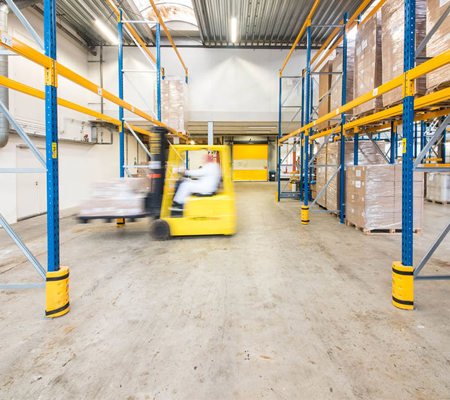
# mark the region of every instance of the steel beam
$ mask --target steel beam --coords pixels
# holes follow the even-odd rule
[[[124,122],[127,127],[135,138],[140,146],[142,147],[149,157],[151,160],[152,158],[152,156],[150,152],[146,146],[143,143],[138,136],[131,127],[125,119]]]
[[[27,247],[13,229],[8,223],[0,212],[0,224],[5,230],[11,238],[16,244],[22,252],[27,258],[36,270],[41,277],[45,280],[46,276],[45,270]]]
[[[119,40],[118,49],[118,71],[119,97],[122,101],[124,98],[123,70],[123,32],[122,15],[123,17],[122,9],[119,9],[118,24],[118,42]],[[124,111],[123,107],[119,104],[119,118],[121,122],[119,133],[119,175],[122,179],[124,177],[125,173],[123,166],[125,161],[124,152]]]
[[[418,276],[435,251],[439,246],[445,238],[446,236],[450,231],[450,222],[448,222],[446,226],[438,236],[434,242],[424,256],[418,265],[414,270],[414,276],[416,280]]]
[[[43,42],[39,35],[38,35],[34,29],[20,10],[15,4],[13,0],[6,0],[10,9],[11,9],[19,20],[36,42],[43,51],[45,50],[45,47]]]
[[[47,241],[48,271],[58,271],[60,267],[59,216],[59,183],[58,158],[59,154],[58,143],[57,89],[57,83],[56,60],[57,56],[56,51],[56,0],[44,0],[44,21],[45,43],[45,53],[52,61],[51,65],[46,68],[45,99],[46,152],[47,180]]]
[[[442,122],[428,142],[423,148],[417,157],[413,164],[414,168],[418,168],[417,167],[421,162],[425,156],[427,152],[431,150],[432,147],[446,129],[447,126],[450,122],[450,113]]]
[[[407,78],[404,83],[403,114],[402,179],[402,264],[405,266],[413,266],[413,140],[414,118],[414,81],[409,80],[409,71],[415,66],[415,16],[416,8],[415,0],[405,0],[404,5],[405,18],[404,37],[404,73]]]

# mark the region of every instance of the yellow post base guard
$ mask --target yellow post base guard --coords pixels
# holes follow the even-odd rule
[[[401,309],[412,310],[414,309],[414,300],[413,285],[414,277],[413,273],[414,267],[410,266],[405,266],[399,261],[397,261],[392,263],[392,300],[394,306]]]
[[[309,217],[309,206],[301,206],[301,224],[307,224],[310,222]]]
[[[125,219],[123,218],[117,218],[116,221],[116,225],[117,227],[121,227],[125,225]]]
[[[47,272],[46,279],[46,312],[45,310],[46,317],[52,318],[61,316],[65,314],[69,311],[69,267],[62,267],[57,271]]]

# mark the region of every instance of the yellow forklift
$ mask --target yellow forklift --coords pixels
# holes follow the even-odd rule
[[[236,229],[235,198],[231,173],[232,168],[230,150],[228,146],[220,145],[170,145],[166,162],[167,144],[167,129],[163,127],[154,127],[153,134],[150,141],[150,150],[152,157],[150,168],[151,189],[145,199],[145,212],[139,215],[125,216],[121,215],[95,216],[79,216],[78,219],[82,222],[98,218],[109,220],[133,221],[139,218],[150,217],[154,218],[150,230],[153,238],[159,240],[165,240],[172,236],[215,235],[233,235]],[[189,166],[187,160],[193,159],[195,152],[210,153],[220,165],[222,177],[219,186],[215,192],[210,194],[194,194],[188,198],[181,213],[176,215],[171,210],[172,204],[177,185],[181,177],[180,171]]]

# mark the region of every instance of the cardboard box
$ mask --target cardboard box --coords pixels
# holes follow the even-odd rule
[[[450,202],[450,173],[440,172],[428,172],[426,178],[426,200],[434,201],[442,203],[446,203]]]
[[[316,167],[316,197],[327,183],[327,167]],[[316,165],[327,165],[326,156],[327,156],[326,149],[326,145],[318,154],[316,158]],[[323,207],[326,207],[326,190],[322,195],[316,202]]]
[[[434,57],[439,55],[446,51],[450,48],[450,16],[447,16],[446,18],[428,42],[426,47],[426,51],[423,51],[420,56]],[[427,91],[432,91],[441,88],[448,87],[450,84],[450,64],[429,73],[426,76],[426,85]],[[449,0],[427,0],[426,21],[426,27],[427,35],[450,4]]]
[[[354,73],[355,51],[355,40],[348,40],[347,47],[347,62],[346,85],[346,99],[345,104],[353,100]],[[331,77],[331,87],[333,87],[330,100],[330,111],[336,110],[338,108],[342,106],[342,82],[340,75],[334,74]],[[338,49],[335,59],[331,63],[331,72],[342,72],[343,58],[343,54],[342,49]],[[346,112],[346,115],[353,115],[353,109]]]
[[[329,92],[331,85],[331,74],[327,73],[331,71],[331,61],[327,61],[323,68],[319,71],[324,74],[319,75],[319,104],[322,100],[322,102],[319,107],[318,114],[319,118],[329,113],[330,111],[330,95],[324,96]],[[330,120],[317,124],[318,131],[329,129],[330,125]]]
[[[104,181],[93,184],[90,197],[82,201],[80,208],[80,216],[133,216],[145,213],[145,201],[146,195],[150,189],[150,180],[146,178],[124,178],[122,179],[115,179],[108,181]]]
[[[404,47],[404,0],[389,0],[382,5],[381,10],[381,19],[382,27],[381,31],[382,45],[382,82],[383,84],[395,78],[403,73]],[[422,41],[425,36],[426,26],[426,0],[416,0],[416,31],[415,40],[416,46]],[[402,100],[402,87],[398,87],[382,95],[383,106],[386,107],[398,103]],[[425,78],[421,77],[415,81],[415,93],[422,96],[425,92]]]
[[[401,165],[384,165],[349,166],[346,171],[346,219],[351,223],[364,230],[374,230],[401,229],[402,215],[402,194]],[[414,173],[414,182],[413,187],[414,193],[413,202],[414,222],[413,226],[416,231],[423,228],[423,173]]]
[[[318,167],[316,170],[317,195],[332,176],[337,169],[336,165],[340,165],[340,142],[333,142],[326,145],[319,153],[316,159],[318,165],[328,165],[328,167]],[[327,188],[317,202],[320,205],[330,210],[335,210],[339,209],[340,190],[340,173],[338,173],[329,184]],[[369,141],[360,141],[358,148],[358,165],[381,164],[385,162],[379,151],[377,151],[373,143]],[[346,167],[354,164],[354,142],[346,142],[345,149],[345,163]],[[387,152],[388,142],[379,142],[378,145],[382,151]]]
[[[381,64],[382,60],[381,45],[381,13],[377,12],[372,17],[368,19],[366,23],[359,28],[356,37],[354,63],[354,98],[359,97],[371,91],[375,88],[381,85],[382,78],[381,73]],[[357,115],[364,113],[377,111],[381,108],[382,100],[378,97],[355,107],[354,114]]]

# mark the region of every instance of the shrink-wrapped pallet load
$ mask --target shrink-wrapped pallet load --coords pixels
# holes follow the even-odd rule
[[[184,78],[178,77],[167,77],[161,81],[161,119],[163,123],[179,132],[185,133],[186,131],[185,124],[186,126],[186,106],[187,86]],[[156,100],[156,93],[155,98]]]
[[[330,95],[329,91],[331,86],[331,76],[329,73],[331,70],[331,61],[327,61],[324,66],[320,71],[319,80],[319,103],[318,116],[319,118],[329,113],[330,111]],[[319,131],[328,129],[330,126],[330,120],[317,124],[317,128]]]
[[[347,222],[366,232],[380,230],[400,230],[402,226],[402,165],[381,165],[349,166],[346,171],[346,218]],[[424,174],[417,171],[414,175],[413,190],[413,230],[421,230],[423,226],[423,184]]]
[[[353,100],[354,73],[355,51],[355,40],[348,40],[347,47],[347,57],[346,80],[346,97],[345,104]],[[336,110],[338,108],[342,105],[342,77],[336,73],[331,76],[331,87],[333,87],[330,100],[330,111]],[[332,72],[342,72],[343,58],[343,54],[342,49],[338,49],[336,56],[331,63],[331,68]],[[353,108],[345,113],[348,115],[353,115]]]
[[[354,70],[355,70],[354,79],[354,98],[359,97],[371,91],[381,85],[381,15],[378,11],[366,21],[367,22],[358,28],[355,45]],[[381,108],[381,98],[376,98],[355,107],[354,112],[355,115],[371,112],[375,112]]]
[[[426,176],[426,199],[435,202],[446,204],[450,202],[450,173],[440,172],[429,172]]]
[[[327,183],[327,167],[316,167],[316,197]],[[327,159],[326,144],[320,151],[317,155],[316,160],[316,165],[327,165],[326,157]],[[326,190],[319,199],[318,197],[317,203],[323,207],[326,207]]]
[[[404,63],[404,0],[390,0],[385,2],[381,8],[381,18],[382,28],[381,32],[382,44],[382,83],[385,83],[395,78],[403,73]],[[416,0],[416,19],[415,40],[417,45],[422,41],[425,35],[426,27],[426,0]],[[402,87],[398,87],[382,95],[383,106],[387,107],[402,101],[403,96],[402,91]],[[422,95],[425,93],[425,78],[421,77],[415,81],[415,94]]]
[[[145,199],[147,194],[150,189],[150,180],[146,178],[122,178],[107,181],[99,182],[92,185],[90,197],[85,200],[81,203],[79,217],[86,217],[94,216],[115,217],[113,216],[127,217],[136,216],[145,213]]]
[[[340,166],[340,142],[333,142],[326,145],[317,156],[317,164],[325,164],[329,167],[316,168],[317,195]],[[380,152],[386,152],[388,147],[388,143],[380,141],[378,143],[379,151],[371,141],[360,141],[358,147],[358,165],[381,164],[386,162]],[[340,173],[338,173],[329,184],[322,196],[318,199],[317,203],[329,210],[335,210],[339,209],[340,189]],[[354,164],[354,142],[346,142],[345,147],[345,165],[346,167]]]
[[[448,15],[426,45],[426,57],[434,57],[439,55],[450,49],[450,15]],[[426,76],[426,85],[427,91],[432,91],[450,86],[450,64],[429,73]],[[445,11],[450,5],[450,0],[427,0],[426,30],[428,34]],[[425,52],[420,54],[423,56]]]

